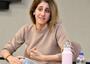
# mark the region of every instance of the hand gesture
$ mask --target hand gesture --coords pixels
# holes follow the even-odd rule
[[[33,48],[32,50],[31,48],[30,54],[30,58],[36,60],[43,61],[43,56],[45,56],[41,53],[35,48]]]
[[[19,59],[19,58],[12,56],[10,56],[6,59],[8,60],[10,64],[22,64],[22,63]]]

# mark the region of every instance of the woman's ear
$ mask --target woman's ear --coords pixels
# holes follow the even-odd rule
[[[33,12],[33,15],[35,15],[35,12]]]

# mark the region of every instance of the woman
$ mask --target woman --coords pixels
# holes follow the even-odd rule
[[[27,24],[21,28],[11,40],[9,40],[9,41],[5,46],[1,52],[3,57],[8,60],[10,64],[22,64],[22,60],[21,62],[20,57],[15,57],[11,54],[14,52],[24,43],[28,46],[26,47],[25,52],[25,57],[29,59],[38,64],[60,64],[62,60],[61,56],[62,56],[63,44],[68,40],[69,40],[65,34],[62,27],[62,23],[56,20],[58,20],[58,12],[57,7],[54,1],[55,0],[33,0],[33,1],[30,11],[30,15],[33,23],[31,24]],[[75,59],[77,57],[78,53],[78,48],[76,51],[74,44],[73,46],[73,42],[71,48],[72,46],[73,58]]]

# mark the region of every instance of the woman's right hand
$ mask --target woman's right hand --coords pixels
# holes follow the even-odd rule
[[[22,64],[22,63],[19,58],[15,57],[11,55],[11,57],[10,55],[7,59],[10,64]]]

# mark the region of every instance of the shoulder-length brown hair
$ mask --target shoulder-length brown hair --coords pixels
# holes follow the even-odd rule
[[[33,14],[38,5],[39,4],[43,1],[47,2],[49,4],[50,10],[50,18],[48,22],[48,27],[49,25],[50,30],[56,25],[58,16],[58,11],[56,3],[55,4],[54,0],[34,0],[30,9],[30,13],[29,11],[31,18],[32,21],[35,25],[36,23],[35,16]]]

